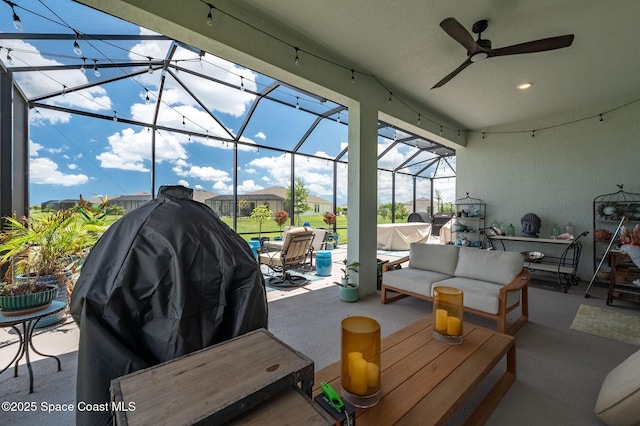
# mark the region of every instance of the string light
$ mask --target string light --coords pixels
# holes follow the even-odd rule
[[[355,72],[352,68],[351,73],[351,83],[354,84],[355,82]]]
[[[66,85],[63,85],[63,89],[61,95],[64,97],[66,94],[66,89],[67,89]]]
[[[185,126],[186,126],[185,122],[185,118],[183,115],[182,125]]]
[[[79,56],[83,55],[82,54],[82,51],[78,42],[77,39],[79,35],[77,31],[76,34],[76,39],[74,40],[73,49],[75,54]]]
[[[154,71],[152,67],[152,62],[151,64],[152,58],[150,57],[148,57],[149,61],[148,73],[151,74],[153,74]]]
[[[10,54],[10,53],[12,49],[10,48],[8,48],[6,58],[9,65],[13,65],[14,63],[13,59]]]
[[[390,90],[389,95],[388,101],[389,105],[392,103],[392,93]]]
[[[459,129],[457,132],[457,136],[459,139],[461,135],[461,131]]]
[[[86,59],[88,59],[84,57],[82,58],[83,62],[83,63],[80,69],[83,74],[87,73],[86,72]]]
[[[243,93],[245,90],[245,85],[244,87],[243,77],[241,76],[240,78],[241,82],[240,87],[240,89]]]
[[[299,49],[298,47],[294,47],[295,51],[295,65],[299,65]]]
[[[485,132],[482,132],[482,139],[485,139]]]
[[[96,77],[100,77],[101,74],[98,68],[97,67],[97,61],[98,60],[94,59],[94,65],[93,70],[94,74]]]
[[[300,109],[299,101],[299,97],[296,97],[296,107],[295,105],[296,109],[300,110],[298,109]]]
[[[213,25],[213,21],[212,10],[216,7],[212,6],[214,5],[208,4],[209,8],[210,8],[207,17],[207,25],[210,27],[214,26]]]
[[[532,132],[531,137],[534,138],[535,136],[535,130],[532,130]]]
[[[14,8],[14,4],[10,2],[8,2],[11,7],[13,15],[13,22],[15,29],[19,31],[23,31],[24,29],[23,25],[19,17],[16,13]]]
[[[603,122],[603,115],[601,114],[599,114],[599,122]]]
[[[421,124],[421,115],[419,112],[418,116],[418,120],[417,123],[419,127]]]
[[[441,137],[443,134],[443,127],[444,126],[440,125],[440,129],[439,134]]]
[[[341,123],[340,112],[339,110],[338,112],[336,122],[339,123]]]
[[[145,89],[146,93],[145,102],[148,106],[150,103],[149,91],[146,87]]]
[[[118,112],[114,111],[113,121],[116,122],[118,121],[117,114],[117,113]]]

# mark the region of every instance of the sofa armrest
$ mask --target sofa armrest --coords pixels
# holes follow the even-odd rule
[[[395,265],[396,266],[409,261],[409,256],[405,256],[401,258],[393,261],[385,262],[382,266],[382,273],[386,272],[391,269],[395,269]]]
[[[519,274],[508,284],[504,286],[500,289],[500,293],[512,292],[513,291],[518,291],[527,286],[529,282],[530,278],[530,273],[527,269],[523,269],[520,274]]]

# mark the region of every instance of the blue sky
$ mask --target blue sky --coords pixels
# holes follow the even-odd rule
[[[125,194],[151,191],[151,129],[123,123],[124,118],[152,124],[156,108],[161,72],[157,70],[77,92],[43,99],[42,103],[72,108],[117,118],[104,120],[42,108],[31,109],[30,118],[30,203],[35,204],[44,200]],[[208,54],[203,57],[188,49],[178,48],[171,62],[195,73],[209,75],[236,87],[215,83],[183,71],[175,74],[199,100],[194,99],[169,73],[166,78],[158,115],[158,124],[207,135],[225,137],[237,134],[255,98],[251,92],[260,91],[273,82],[270,78]],[[164,60],[170,41],[93,41],[79,39],[82,55],[74,54],[72,40],[2,40],[0,59],[8,67],[30,67],[42,65],[73,64],[78,67],[70,70],[14,73],[16,80],[29,99],[60,92],[67,88],[121,76],[134,69],[100,68],[113,61],[143,61],[139,70],[146,70],[149,56],[154,60]],[[240,139],[248,145],[239,145],[238,164],[238,194],[246,193],[276,185],[289,186],[291,156],[254,145],[292,149],[316,117],[303,110],[328,111],[339,105],[329,101],[323,102],[282,86],[271,95],[291,105],[300,104],[300,110],[269,100],[262,100]],[[213,139],[161,130],[156,132],[156,187],[163,184],[179,184],[220,194],[231,194],[233,189],[233,146]],[[149,31],[67,0],[36,1],[15,1],[25,33],[104,34],[154,34]],[[332,163],[322,158],[333,158],[347,146],[347,111],[321,122],[299,151],[319,158],[296,157],[296,176],[302,178],[311,193],[330,200],[333,188]],[[399,145],[381,159],[379,167],[392,167],[403,162],[416,148]],[[390,173],[379,172],[379,202],[390,202],[391,186]],[[412,188],[411,178],[402,178],[396,185],[397,201],[410,201]],[[346,203],[346,165],[338,165],[338,205]],[[14,33],[10,7],[2,2],[4,20],[0,20],[0,31]],[[439,180],[439,187],[446,199],[453,201],[455,179]],[[418,196],[429,197],[428,181],[419,181]],[[378,151],[386,149],[393,140],[380,137]],[[201,102],[216,117],[220,124],[202,107]],[[100,72],[100,78],[93,74],[94,65]],[[84,62],[87,71],[83,73],[80,68]]]

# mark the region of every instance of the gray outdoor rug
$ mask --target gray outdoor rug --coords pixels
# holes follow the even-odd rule
[[[622,313],[610,308],[604,308],[581,304],[570,328],[574,330],[615,340],[640,346],[640,317]]]

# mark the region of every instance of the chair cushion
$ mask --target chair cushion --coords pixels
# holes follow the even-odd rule
[[[640,351],[637,351],[615,368],[606,376],[599,393],[595,406],[595,414],[601,421],[610,426],[628,426],[640,424]]]
[[[403,268],[405,269],[392,270],[388,271],[383,274],[383,285],[389,286],[429,297],[433,296],[431,288],[434,283],[451,277],[445,274],[413,268]]]
[[[441,273],[449,276],[453,276],[458,262],[458,247],[453,245],[441,245],[418,243],[412,243],[410,246],[410,256],[409,267],[413,268]]]
[[[491,314],[498,314],[499,310],[499,292],[503,285],[490,282],[482,281],[476,279],[466,278],[454,277],[433,284],[432,287],[441,286],[447,286],[457,288],[463,291],[463,305],[468,308],[474,309]],[[520,292],[510,292],[507,296],[507,309],[520,301]]]
[[[460,247],[457,264],[454,275],[457,277],[468,278],[504,285],[509,284],[513,279],[517,275],[522,271],[524,264],[524,257],[520,252],[497,251],[490,251],[466,247]]]

